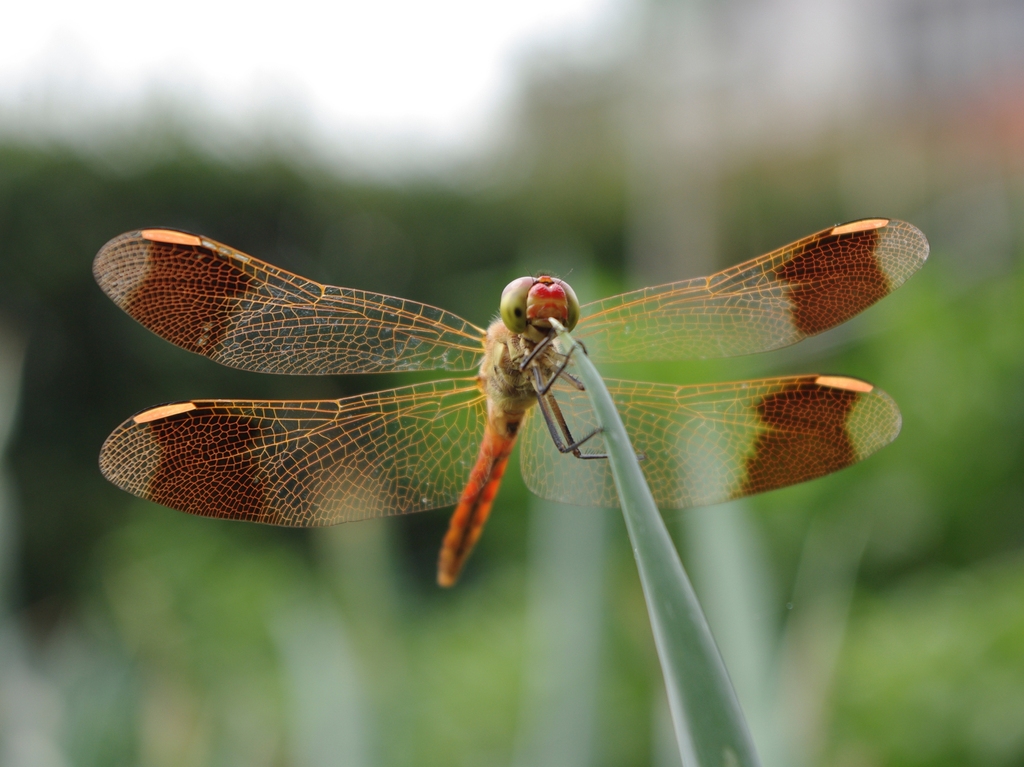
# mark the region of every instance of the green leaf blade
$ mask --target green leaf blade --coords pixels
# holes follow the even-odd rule
[[[615,405],[598,371],[584,353],[576,353],[577,372],[586,387],[599,423],[638,569],[662,669],[683,767],[760,767],[760,762],[736,695],[704,615],[649,488]],[[560,340],[568,347],[575,345],[568,332],[558,326]]]

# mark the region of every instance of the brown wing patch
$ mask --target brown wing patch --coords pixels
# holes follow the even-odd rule
[[[861,395],[855,388],[839,388],[818,384],[816,377],[795,381],[782,390],[765,396],[756,407],[759,418],[766,428],[756,439],[752,455],[747,459],[746,476],[741,495],[758,493],[819,477],[855,463],[858,459],[856,449],[846,427],[847,417]]]
[[[196,514],[251,521],[273,522],[263,508],[263,485],[258,478],[257,466],[252,456],[252,450],[259,436],[259,430],[246,418],[233,415],[208,414],[195,418],[168,418],[152,422],[149,428],[160,447],[160,462],[158,470],[150,485],[149,496],[156,503]]]
[[[827,235],[812,238],[788,260],[778,266],[774,273],[789,286],[793,322],[801,333],[808,335],[817,334],[849,319],[888,294],[892,289],[885,273],[874,254],[879,241],[878,226],[867,229],[836,227]]]
[[[189,351],[208,354],[210,348],[215,348],[229,328],[234,300],[243,296],[250,290],[251,278],[227,259],[200,245],[158,242],[149,242],[147,257],[150,265],[145,278],[127,300],[124,307],[129,314],[159,335]],[[147,247],[141,241],[137,247]]]

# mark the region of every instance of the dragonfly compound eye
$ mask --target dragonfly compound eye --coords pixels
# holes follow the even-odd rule
[[[565,293],[567,308],[567,314],[566,329],[570,331],[574,329],[580,318],[580,306],[576,295],[574,291],[568,283],[558,278],[552,278],[554,282],[561,286]]]
[[[502,292],[500,307],[501,318],[506,327],[514,333],[520,334],[526,331],[527,323],[527,301],[529,293],[535,281],[533,277],[522,277],[510,282]]]

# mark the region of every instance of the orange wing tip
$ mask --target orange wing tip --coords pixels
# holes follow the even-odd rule
[[[872,230],[881,228],[889,224],[891,219],[877,218],[871,219],[864,219],[847,223],[834,227],[829,234],[833,235],[839,235]]]
[[[818,385],[847,390],[862,393],[868,393],[874,390],[874,385],[861,380],[853,378],[840,376],[818,376],[814,381]]]
[[[154,242],[195,246],[202,246],[201,237],[180,231],[163,229],[146,229],[141,231],[141,236],[145,239]]]
[[[196,409],[196,405],[191,402],[182,402],[156,407],[145,411],[133,417],[133,423],[138,424],[147,423],[165,418],[182,413],[188,412]]]

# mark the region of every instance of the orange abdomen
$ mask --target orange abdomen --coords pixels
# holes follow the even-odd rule
[[[502,436],[488,419],[478,457],[466,487],[454,512],[440,552],[438,571],[438,584],[445,587],[454,585],[467,558],[480,535],[488,517],[515,442],[516,436]]]

